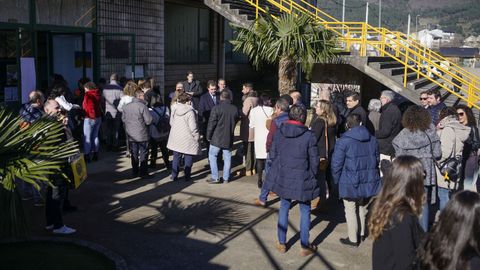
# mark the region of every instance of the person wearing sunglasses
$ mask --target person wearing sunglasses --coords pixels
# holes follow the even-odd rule
[[[427,91],[423,91],[422,93],[421,91],[420,98],[420,102],[422,107],[426,109],[427,107],[428,109],[428,96]]]
[[[475,117],[471,109],[467,105],[461,104],[455,107],[457,113],[458,119],[460,123],[471,128],[470,132],[469,137],[465,143],[463,152],[462,161],[462,166],[461,179],[460,183],[463,183],[463,189],[467,190],[478,191],[477,185],[479,184],[477,179],[479,167],[478,162],[478,150],[480,147],[480,136]]]

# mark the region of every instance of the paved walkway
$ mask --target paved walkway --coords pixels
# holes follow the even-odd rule
[[[72,203],[79,207],[79,211],[64,215],[65,223],[77,229],[77,234],[68,237],[83,239],[97,243],[116,252],[125,258],[130,269],[146,270],[151,269],[353,269],[371,269],[371,243],[369,239],[358,248],[343,247],[337,240],[347,235],[343,207],[331,204],[328,213],[316,216],[312,215],[312,228],[310,232],[310,239],[319,246],[318,252],[312,257],[300,257],[299,228],[299,212],[297,206],[290,211],[290,224],[287,237],[290,248],[286,254],[280,254],[275,250],[277,213],[279,204],[277,199],[269,208],[261,208],[251,205],[258,192],[255,176],[238,178],[228,184],[211,185],[204,182],[209,176],[209,169],[205,158],[195,161],[192,182],[184,182],[182,178],[176,182],[171,181],[166,170],[160,165],[153,178],[146,180],[131,177],[129,161],[122,153],[102,153],[100,161],[88,165],[89,178],[78,190],[72,191],[70,195]],[[27,210],[34,236],[50,235],[44,229],[43,208],[27,206]],[[240,169],[239,158],[234,161],[234,171]]]

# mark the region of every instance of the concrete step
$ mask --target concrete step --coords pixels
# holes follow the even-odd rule
[[[426,78],[419,78],[421,79],[416,79],[408,83],[408,87],[413,90],[417,90],[428,85],[432,84],[432,82]]]
[[[401,68],[395,68],[390,70],[392,76],[403,75],[405,71],[405,68],[403,67]],[[415,73],[416,75],[415,71],[409,68],[407,70],[407,74]]]
[[[382,62],[378,63],[379,68],[382,69],[388,69],[404,67],[404,65],[395,61],[391,61],[393,62]]]
[[[394,58],[388,57],[372,56],[370,57],[368,57],[367,62],[368,64],[373,63],[392,62],[395,62],[396,60],[392,59]]]

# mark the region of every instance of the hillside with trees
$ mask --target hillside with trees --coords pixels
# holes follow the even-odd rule
[[[479,0],[459,0],[455,1],[447,0],[382,0],[382,25],[394,30],[398,30],[406,32],[408,14],[411,13],[411,31],[415,31],[415,19],[418,14],[419,24],[419,29],[428,27],[434,28],[438,25],[442,30],[455,32],[466,36],[480,34],[480,8],[477,7]],[[366,12],[366,0],[346,0],[346,21],[364,21]],[[342,0],[318,0],[317,3],[320,8],[340,20],[342,15]],[[378,25],[379,4],[379,0],[369,1],[369,23],[374,26]]]

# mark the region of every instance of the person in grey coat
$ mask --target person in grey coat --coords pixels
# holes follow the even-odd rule
[[[428,226],[430,222],[429,215],[431,205],[435,203],[436,199],[436,178],[435,161],[441,157],[441,148],[440,139],[436,132],[435,128],[431,123],[431,117],[428,111],[420,105],[415,105],[408,108],[405,112],[402,119],[403,130],[393,139],[392,144],[394,148],[396,157],[408,155],[418,157],[423,165],[425,172],[424,186],[427,197],[423,207],[422,216],[420,223],[424,230],[428,232]]]
[[[148,127],[152,122],[152,117],[144,100],[144,93],[141,89],[135,91],[135,96],[132,100],[132,102],[124,106],[123,109],[122,120],[123,120],[128,138],[128,142],[130,150],[133,176],[137,176],[138,175],[143,178],[149,177],[147,163],[148,151],[149,131]]]
[[[201,154],[200,139],[199,131],[197,121],[197,116],[195,111],[192,107],[191,96],[186,93],[182,93],[178,96],[176,105],[172,107],[172,111],[170,119],[170,125],[171,127],[167,145],[167,148],[173,151],[172,171],[171,180],[177,180],[180,168],[180,160],[183,155],[184,158],[184,169],[185,181],[190,181],[191,171],[193,163],[193,156]]]
[[[119,104],[120,100],[123,96],[123,90],[118,82],[118,75],[114,73],[110,77],[110,83],[104,86],[102,93],[103,100],[105,101],[105,110],[106,140],[106,145],[108,149],[116,150],[118,146],[118,134],[120,129],[121,121],[121,112],[119,112],[117,108]]]

